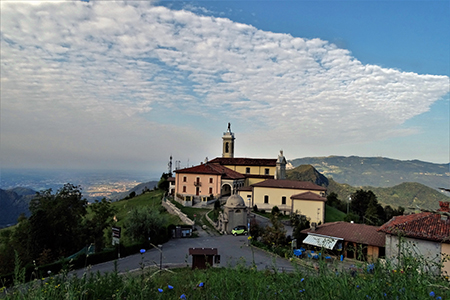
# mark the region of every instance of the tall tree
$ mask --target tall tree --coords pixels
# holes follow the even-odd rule
[[[95,203],[90,204],[89,207],[90,213],[85,220],[85,227],[87,239],[85,240],[95,244],[95,252],[100,252],[104,248],[105,242],[104,233],[105,229],[109,228],[113,223],[113,218],[117,210],[110,204],[112,203],[104,198],[100,201],[96,200]]]
[[[266,226],[263,234],[262,237],[263,242],[268,245],[283,245],[286,241],[286,231],[284,227],[284,226],[279,219],[279,214],[275,213],[270,216],[270,221],[271,219],[272,226]]]
[[[131,210],[129,218],[125,226],[127,232],[130,236],[133,241],[142,242],[146,241],[149,239],[154,240],[160,235],[164,228],[167,219],[165,215],[161,215],[159,211],[154,208],[148,207],[146,208],[135,208]]]
[[[83,228],[82,221],[86,213],[87,201],[82,198],[81,188],[68,183],[58,190],[56,194],[52,194],[52,189],[45,190],[37,193],[35,197],[30,203],[30,207],[31,215],[29,219],[30,241],[30,253],[32,258],[43,264],[50,262],[63,256],[69,255],[79,250],[83,244],[81,240]]]
[[[366,211],[368,208],[371,201],[372,199],[373,203],[378,203],[376,197],[376,195],[371,191],[366,191],[362,189],[355,191],[351,196],[351,200],[350,207],[351,211],[358,215],[361,221],[365,217]]]
[[[301,215],[299,211],[296,211],[296,213],[290,215],[290,220],[293,227],[293,238],[297,240],[298,245],[306,238],[307,234],[305,234],[301,233],[302,230],[310,228],[310,219],[305,216],[306,215]]]
[[[168,192],[169,188],[169,183],[168,178],[172,176],[172,173],[163,173],[158,183],[158,189],[162,190],[166,192]]]

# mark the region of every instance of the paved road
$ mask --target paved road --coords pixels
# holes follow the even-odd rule
[[[219,236],[209,236],[204,233],[198,238],[173,239],[163,245],[162,250],[162,268],[192,266],[192,257],[188,255],[188,248],[217,248],[220,256],[220,266],[225,267],[235,267],[239,262],[251,267],[253,260],[259,270],[270,269],[275,269],[279,271],[293,271],[295,268],[288,260],[278,257],[254,247],[248,246],[247,236],[233,236],[229,235]],[[147,249],[144,255],[138,254],[122,258],[118,260],[118,272],[125,272],[139,269],[142,262],[147,266],[159,266],[160,262],[160,252],[156,249]],[[89,270],[83,269],[77,270],[71,273],[80,276],[86,272],[112,272],[114,269],[114,262],[108,262],[92,266]]]

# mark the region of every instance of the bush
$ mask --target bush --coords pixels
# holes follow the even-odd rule
[[[258,212],[258,208],[257,205],[255,205],[253,206],[253,210],[256,214]]]
[[[280,209],[276,206],[274,206],[271,211],[272,216],[273,215],[277,215],[280,214]]]
[[[219,210],[221,205],[220,202],[220,200],[216,200],[214,203],[214,210]]]

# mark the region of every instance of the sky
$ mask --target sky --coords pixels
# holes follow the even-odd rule
[[[288,160],[303,157],[336,155],[379,156],[403,160],[417,159],[437,163],[450,162],[449,82],[450,70],[450,1],[116,1],[15,1],[1,0],[1,80],[0,163],[2,168],[33,168],[135,170],[159,173],[166,171],[170,155],[184,168],[222,155],[222,137],[229,121],[235,136],[235,157],[276,158],[281,149]]]

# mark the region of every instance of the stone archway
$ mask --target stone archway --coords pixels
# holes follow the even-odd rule
[[[224,196],[230,196],[232,193],[232,187],[228,184],[226,183],[222,185],[221,190],[221,194],[222,198]]]

